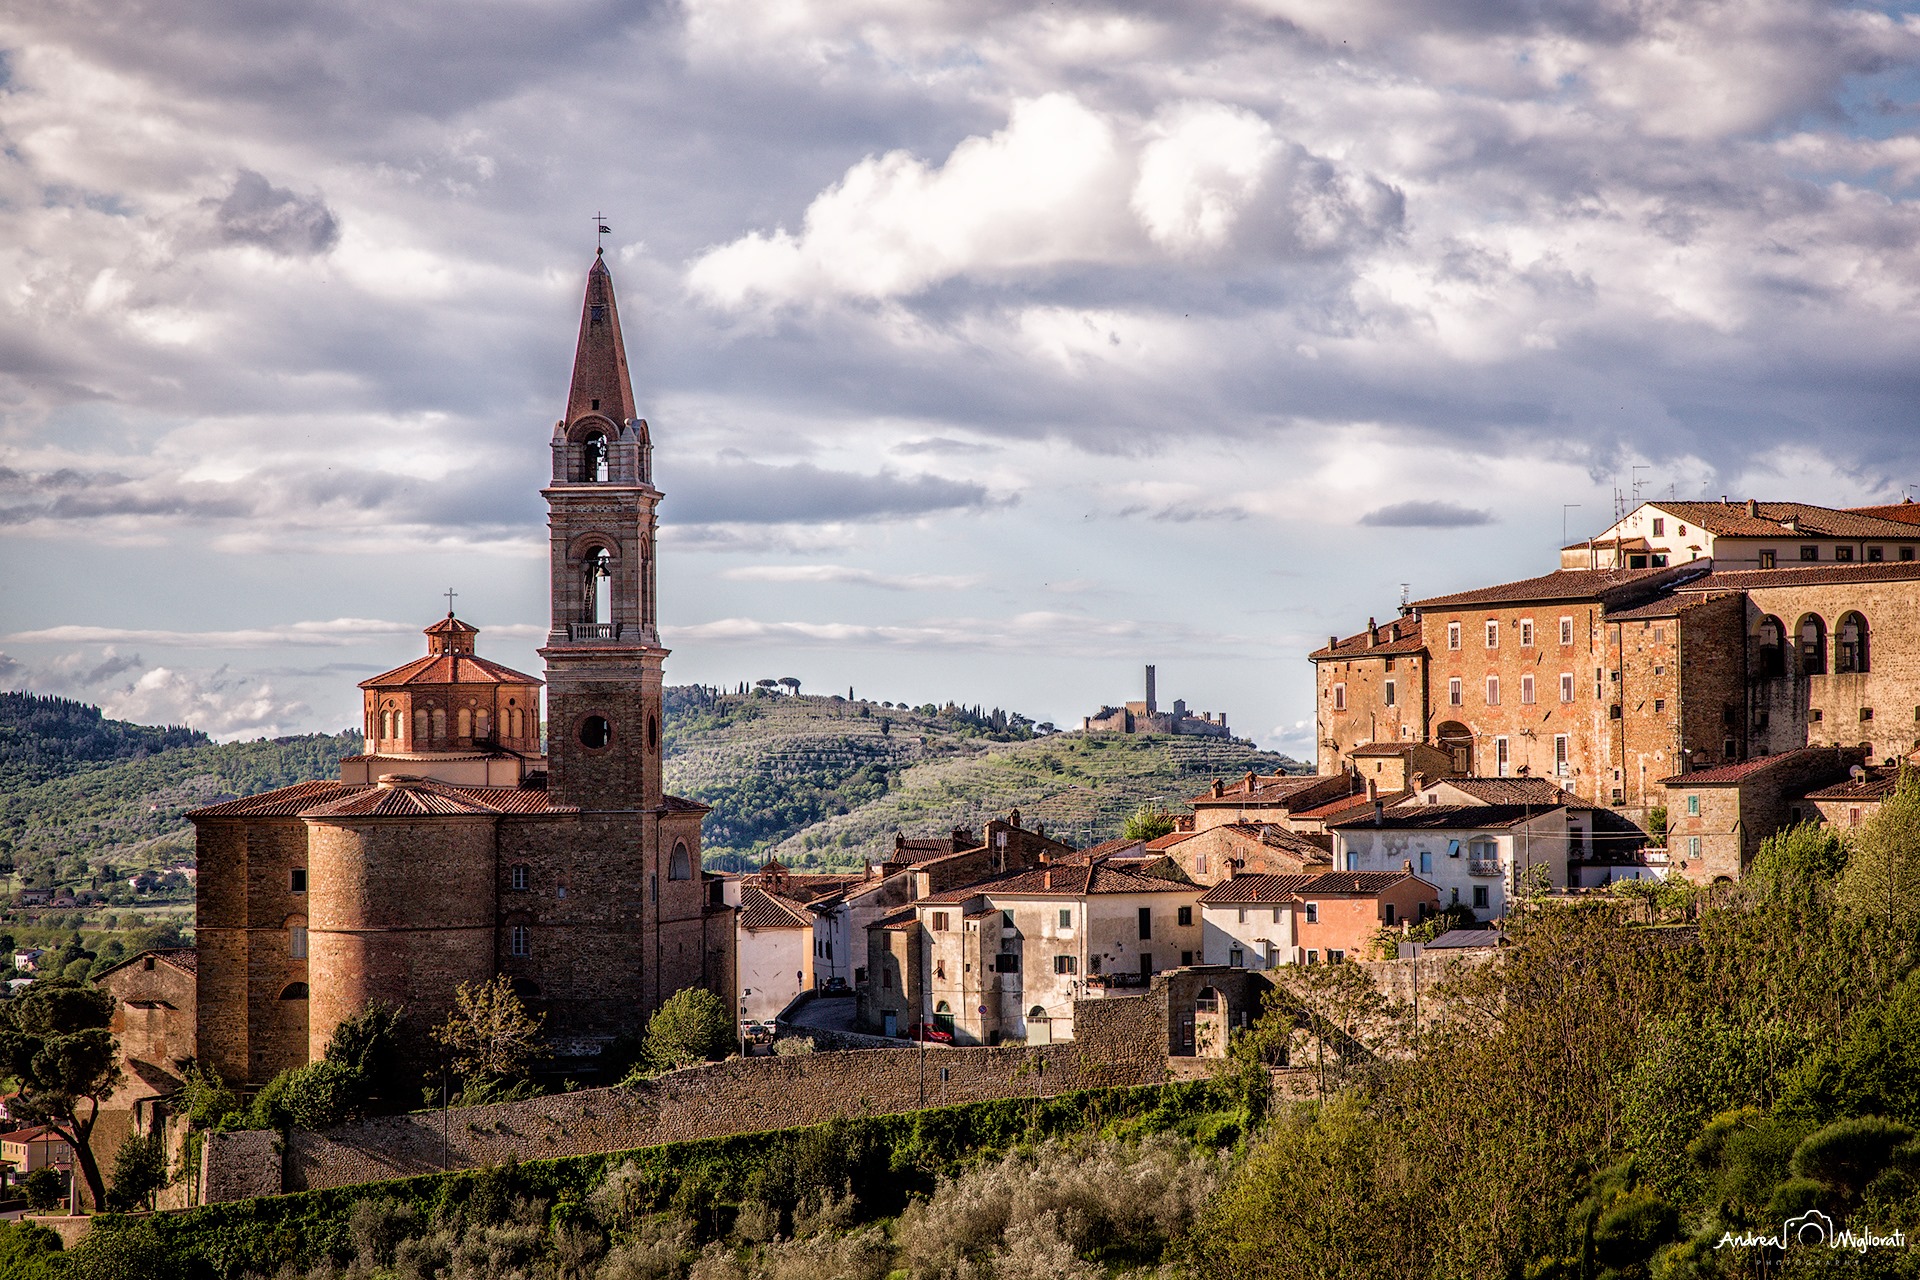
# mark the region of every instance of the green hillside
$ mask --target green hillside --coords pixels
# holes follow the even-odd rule
[[[666,776],[669,791],[714,806],[703,830],[708,866],[727,870],[755,864],[771,853],[799,866],[859,865],[864,858],[884,858],[896,831],[939,835],[957,825],[975,827],[1011,808],[1075,842],[1110,838],[1139,804],[1155,799],[1172,806],[1214,778],[1304,766],[1241,742],[1185,737],[1130,738],[1114,735],[1054,734],[1036,737],[1033,723],[1020,716],[977,708],[902,707],[809,696],[711,696],[697,690],[670,690]]]
[[[211,738],[196,730],[178,726],[156,727],[105,718],[98,707],[73,700],[17,691],[0,693],[0,791],[124,760],[141,759],[169,748],[211,746]]]

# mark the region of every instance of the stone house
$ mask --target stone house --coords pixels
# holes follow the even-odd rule
[[[926,896],[870,927],[869,996],[863,1010],[869,1026],[884,1033],[889,1014],[895,1030],[921,1021],[952,1033],[957,1043],[996,1043],[1005,1038],[1067,1040],[1073,1037],[1073,1002],[1093,985],[1140,984],[1160,969],[1195,963],[1200,944],[1196,885],[1118,869],[1104,860],[1075,865],[1039,865]]]
[[[1846,781],[1808,792],[1800,806],[1793,806],[1789,816],[1791,821],[1818,820],[1842,833],[1851,832],[1871,821],[1879,813],[1882,803],[1897,790],[1902,770],[1912,767],[1911,762],[1897,766],[1877,766],[1857,767]]]
[[[815,987],[814,918],[802,902],[756,883],[741,882],[735,922],[736,969],[738,976],[738,1015],[741,1022],[771,1020],[799,994]]]
[[[1353,750],[1363,747],[1425,742],[1431,718],[1428,651],[1419,618],[1405,615],[1391,620],[1383,627],[1370,618],[1365,631],[1344,639],[1331,635],[1326,647],[1309,655],[1315,667],[1317,709],[1316,772],[1325,776],[1354,771]]]
[[[1200,897],[1204,964],[1262,970],[1292,963],[1295,956],[1295,892],[1319,877],[1312,874],[1273,874],[1247,873],[1214,884]]]
[[[1667,813],[1667,855],[1674,870],[1697,883],[1739,880],[1768,836],[1794,821],[1794,812],[1804,797],[1848,776],[1851,768],[1862,763],[1865,754],[1856,748],[1806,747],[1797,750],[1662,779]],[[1810,804],[1801,813],[1818,807]]]
[[[1570,570],[1656,568],[1710,559],[1722,570],[1763,570],[1826,562],[1914,562],[1920,543],[1920,530],[1870,509],[1846,510],[1795,502],[1762,502],[1750,499],[1739,502],[1681,501],[1643,503],[1593,539],[1561,549],[1561,566]]]
[[[1360,791],[1362,785],[1345,773],[1330,775],[1259,775],[1251,771],[1231,784],[1216,779],[1205,793],[1187,799],[1194,812],[1194,835],[1226,823],[1276,823],[1284,826],[1289,815],[1298,810],[1311,808]]]
[[[587,276],[566,415],[542,439],[552,476],[545,489],[551,622],[543,648],[544,681],[480,658],[474,628],[452,615],[428,628],[428,654],[362,685],[370,751],[342,763],[342,776],[210,806],[188,815],[196,826],[197,1057],[233,1084],[262,1084],[280,1071],[321,1057],[337,1024],[374,1000],[401,1005],[420,1031],[444,1018],[460,985],[507,977],[565,1054],[582,1055],[633,1031],[676,990],[703,985],[734,1005],[733,910],[700,865],[701,805],[663,793],[660,722],[663,670],[655,587],[658,489],[652,484],[650,428],[637,416],[610,273],[597,258]],[[546,690],[545,743],[537,699]]]
[[[94,984],[113,994],[115,1001],[110,1027],[119,1045],[123,1078],[120,1087],[103,1104],[103,1111],[131,1111],[142,1101],[172,1095],[185,1085],[187,1069],[196,1057],[197,953],[193,947],[143,951],[96,975]]]
[[[1180,876],[1200,886],[1215,885],[1232,876],[1252,874],[1294,874],[1331,868],[1331,838],[1323,836],[1302,835],[1274,823],[1226,823],[1186,835],[1165,847],[1164,854],[1177,869]]]
[[[1465,905],[1481,922],[1504,918],[1510,898],[1524,885],[1537,882],[1552,888],[1567,888],[1570,854],[1566,808],[1517,804],[1461,805],[1400,805],[1333,828],[1336,873],[1410,871],[1438,890],[1438,906]]]
[[[1325,873],[1295,888],[1295,963],[1309,964],[1374,958],[1371,946],[1380,931],[1427,918],[1438,910],[1439,892],[1434,884],[1406,870],[1398,871],[1344,871]]]

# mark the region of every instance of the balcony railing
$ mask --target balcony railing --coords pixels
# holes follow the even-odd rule
[[[568,624],[569,639],[577,641],[582,640],[619,640],[623,624],[615,623],[593,623],[575,622]]]
[[[1503,874],[1502,864],[1496,860],[1475,860],[1468,863],[1468,872],[1470,876],[1481,877],[1497,877]]]

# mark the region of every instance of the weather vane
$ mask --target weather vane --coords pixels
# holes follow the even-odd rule
[[[604,214],[596,213],[594,217],[596,225],[596,256],[603,254],[604,250],[600,239],[607,234],[611,234],[611,228],[604,222]]]
[[[450,587],[445,593],[448,601],[448,617],[454,616],[454,607],[453,603],[457,593]]]

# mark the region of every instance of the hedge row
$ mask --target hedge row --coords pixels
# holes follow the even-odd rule
[[[847,1187],[860,1199],[865,1217],[892,1216],[914,1195],[930,1193],[940,1175],[1023,1144],[1090,1131],[1116,1136],[1178,1130],[1214,1143],[1233,1143],[1239,1127],[1230,1100],[1207,1081],[1082,1091],[1040,1099],[1008,1099],[774,1131],[402,1179],[207,1206],[135,1220],[100,1217],[93,1233],[153,1233],[184,1275],[229,1280],[248,1271],[270,1276],[289,1263],[301,1271],[346,1254],[348,1218],[354,1203],[376,1197],[410,1205],[426,1220],[442,1221],[460,1213],[482,1221],[495,1219],[516,1196],[546,1202],[554,1226],[576,1213],[610,1168],[629,1161],[637,1167],[653,1209],[679,1208],[723,1227],[735,1206],[750,1198],[790,1207],[812,1192]]]

